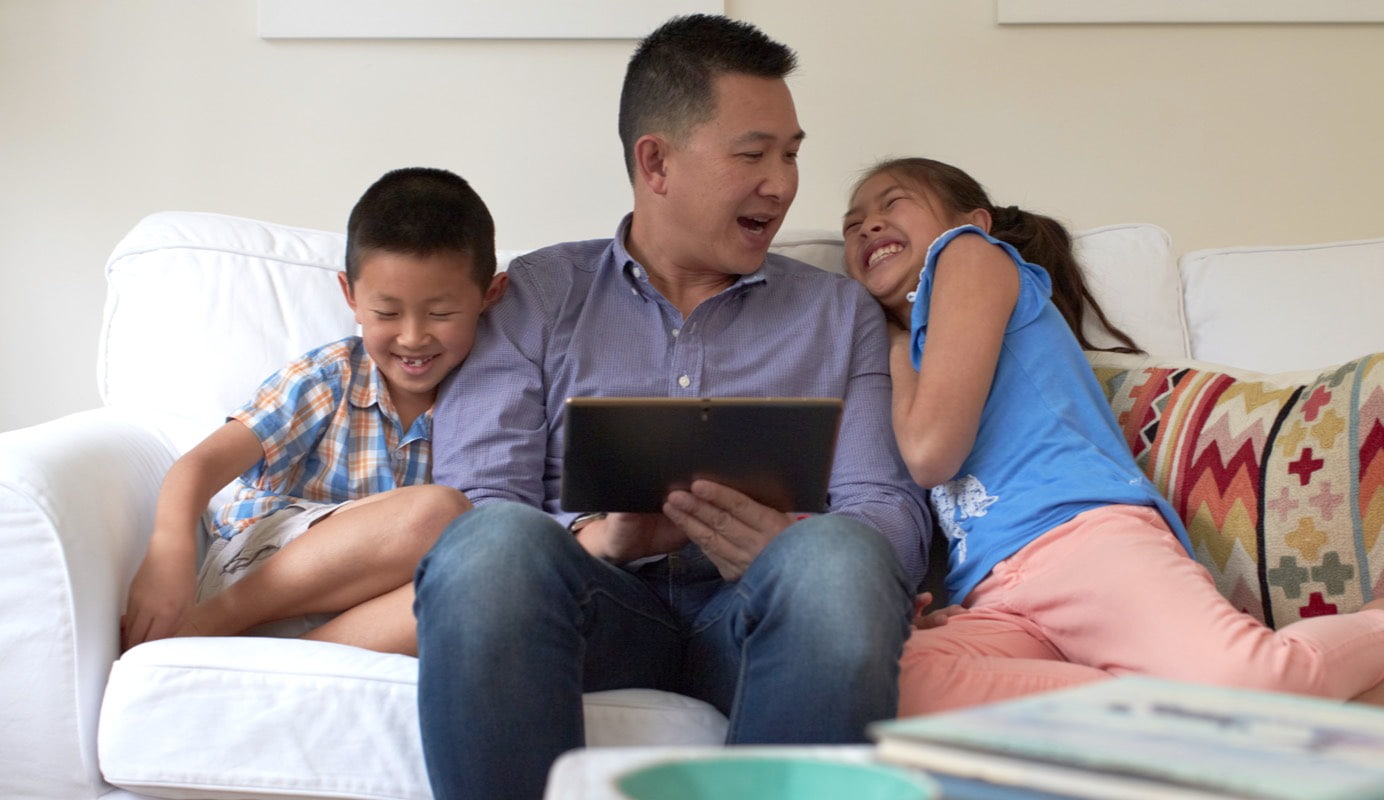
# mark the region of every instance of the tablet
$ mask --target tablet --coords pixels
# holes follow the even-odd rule
[[[566,399],[560,501],[564,512],[658,512],[670,490],[686,489],[694,479],[705,478],[735,488],[759,502],[782,511],[819,512],[826,510],[830,473],[843,404],[838,398],[743,398],[575,397]]]

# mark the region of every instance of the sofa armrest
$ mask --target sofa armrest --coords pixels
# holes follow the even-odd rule
[[[106,408],[78,413],[29,428],[0,433],[0,529],[3,533],[4,558],[0,560],[0,715],[0,796],[94,798],[107,791],[96,762],[96,730],[99,708],[111,662],[118,656],[120,615],[129,581],[146,547],[159,486],[177,453],[158,427],[135,413]]]

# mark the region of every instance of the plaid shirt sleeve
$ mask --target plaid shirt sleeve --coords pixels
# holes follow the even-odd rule
[[[243,476],[244,481],[266,487],[287,485],[289,472],[309,453],[317,447],[349,387],[342,375],[343,360],[335,358],[305,358],[294,362],[270,377],[259,387],[253,400],[230,416],[251,429],[260,440],[265,458]]]

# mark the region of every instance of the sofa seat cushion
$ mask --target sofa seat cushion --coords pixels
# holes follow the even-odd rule
[[[1384,590],[1384,360],[1384,352],[1321,370],[1271,375],[1248,372],[1190,360],[1163,360],[1094,352],[1089,357],[1139,465],[1167,497],[1187,525],[1196,558],[1210,570],[1220,590],[1234,605],[1276,628],[1306,617],[1354,611]]]
[[[417,659],[328,643],[288,639],[229,637],[156,640],[132,649],[113,665],[102,706],[98,735],[99,760],[104,777],[113,785],[156,798],[431,798],[422,758],[416,706]],[[716,745],[724,742],[727,720],[710,705],[687,697],[653,690],[632,689],[587,694],[584,709],[590,745]]]

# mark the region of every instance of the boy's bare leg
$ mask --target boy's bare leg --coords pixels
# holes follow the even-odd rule
[[[309,614],[340,612],[410,584],[417,564],[450,521],[472,506],[456,489],[434,485],[404,487],[362,499],[316,523],[304,534],[267,559],[260,568],[193,609],[179,635],[233,635],[266,622]]]
[[[303,635],[304,639],[335,642],[383,652],[417,656],[416,621],[413,612],[414,588],[411,580],[398,588],[348,609],[327,622]]]

